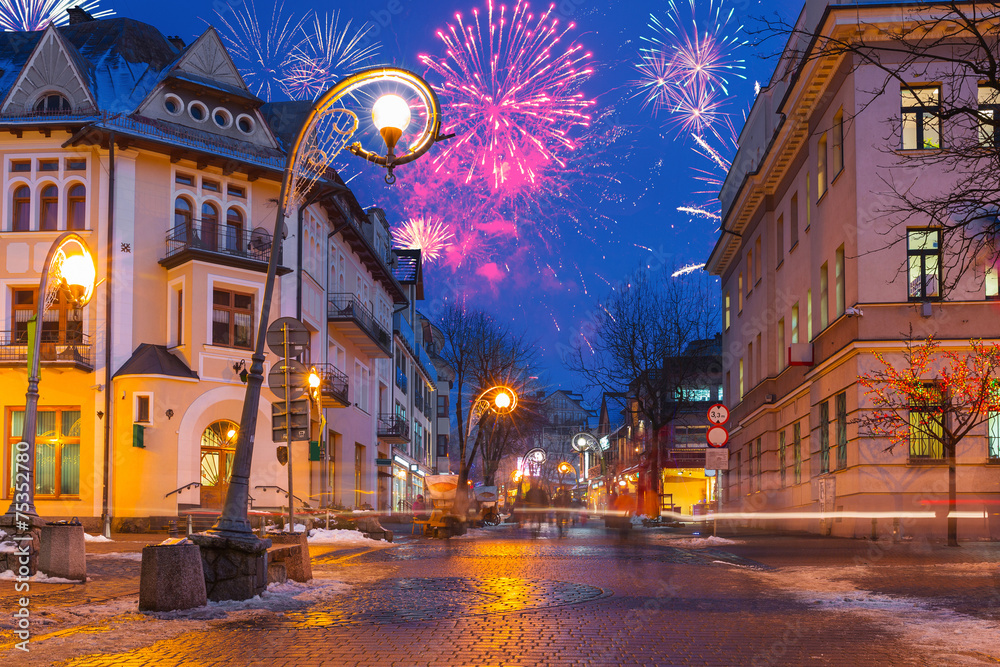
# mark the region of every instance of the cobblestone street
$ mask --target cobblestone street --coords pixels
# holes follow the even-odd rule
[[[224,604],[166,616],[136,612],[140,540],[87,545],[90,580],[86,585],[32,583],[33,636],[28,655],[3,646],[4,659],[28,659],[28,664],[111,665],[910,665],[995,664],[1000,661],[1000,599],[997,594],[999,551],[994,543],[971,543],[958,550],[930,544],[888,544],[800,537],[734,536],[731,544],[708,544],[692,537],[639,529],[625,542],[599,528],[573,528],[563,540],[551,529],[533,540],[528,532],[505,526],[446,541],[401,537],[397,545],[381,548],[312,546],[314,583],[265,604]],[[13,609],[13,582],[0,584],[4,608]],[[3,642],[12,641],[10,618],[4,618]]]

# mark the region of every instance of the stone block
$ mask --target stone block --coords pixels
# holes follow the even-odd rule
[[[56,577],[86,582],[86,549],[83,525],[55,524],[42,526],[41,530],[38,569],[50,577]]]
[[[270,535],[272,543],[276,545],[286,545],[295,547],[279,559],[285,564],[288,578],[300,582],[307,582],[312,579],[311,560],[309,553],[307,533],[292,534],[284,533]]]
[[[34,575],[38,570],[38,561],[40,550],[40,542],[41,526],[45,523],[37,517],[28,517],[30,525],[28,532],[23,532],[17,524],[15,516],[0,515],[0,530],[7,534],[7,542],[4,549],[0,553],[0,572],[11,570],[18,576],[27,576]],[[30,535],[30,539],[12,539],[16,536],[23,538]]]
[[[268,584],[277,583],[285,583],[288,579],[288,575],[285,562],[281,561],[277,561],[273,562],[269,562],[267,570]]]
[[[249,599],[266,590],[268,580],[267,550],[271,545],[271,541],[266,539],[262,540],[253,536],[229,537],[208,533],[195,533],[188,538],[200,547],[204,581],[208,599],[215,601]]]
[[[203,606],[207,603],[206,587],[199,545],[189,544],[157,545],[144,547],[142,554],[139,606],[139,611],[167,611],[187,609]]]

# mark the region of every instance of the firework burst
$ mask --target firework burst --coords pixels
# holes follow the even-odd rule
[[[364,68],[379,53],[380,45],[372,41],[370,36],[373,26],[367,23],[356,29],[352,29],[352,21],[348,20],[341,28],[339,11],[325,16],[314,15],[312,21],[305,24],[302,29],[302,40],[292,53],[287,64],[283,90],[294,99],[312,99],[332,86],[339,80]]]
[[[444,80],[436,89],[456,123],[448,129],[458,135],[440,154],[439,165],[458,156],[466,182],[485,179],[495,192],[536,186],[547,170],[566,168],[567,156],[578,147],[570,133],[574,128],[587,127],[591,119],[588,110],[596,103],[580,92],[580,85],[591,76],[590,54],[568,36],[575,27],[571,22],[563,29],[553,14],[554,5],[536,17],[530,12],[528,4],[519,0],[511,10],[502,4],[498,9],[488,0],[485,18],[475,9],[469,22],[456,13],[456,23],[436,33],[444,48],[445,56],[421,55],[420,61]]]
[[[78,0],[0,0],[0,26],[5,31],[35,31],[42,30],[51,24],[59,26],[68,24],[69,20],[67,10],[74,7],[78,7],[88,12],[96,18],[104,18],[115,14],[113,10],[100,10],[98,0],[89,0],[82,2]]]
[[[454,239],[453,232],[448,229],[442,221],[431,218],[418,217],[409,219],[402,227],[397,229],[394,234],[394,244],[399,248],[420,250],[424,261],[433,262],[440,258]]]
[[[221,35],[226,44],[235,63],[251,91],[259,97],[270,100],[285,89],[288,66],[293,62],[291,55],[298,45],[305,17],[285,16],[283,1],[275,4],[269,20],[261,21],[253,0],[244,0],[241,10],[234,10],[230,20],[223,13],[216,11],[224,30]]]

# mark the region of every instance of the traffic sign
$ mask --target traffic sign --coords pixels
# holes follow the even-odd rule
[[[728,408],[722,404],[715,404],[708,409],[708,419],[712,424],[721,425],[728,421],[730,414]]]
[[[289,401],[290,415],[286,409],[286,403],[283,401],[272,403],[272,434],[274,442],[295,441],[306,441],[310,439],[310,404],[308,399]],[[291,434],[285,432],[287,428]]]
[[[725,446],[728,441],[728,432],[723,426],[712,426],[707,433],[707,442],[710,447],[720,448]]]
[[[271,323],[266,332],[265,340],[270,351],[280,357],[286,357],[285,344],[287,335],[287,357],[297,357],[310,347],[310,335],[308,329],[297,319],[290,317],[282,317]]]
[[[272,366],[268,374],[268,386],[281,402],[286,399],[285,374],[285,366],[288,365],[288,391],[290,400],[296,399],[305,394],[308,375],[308,371],[304,365],[298,361],[282,359]]]
[[[728,470],[728,463],[729,449],[714,449],[706,450],[705,455],[705,470]]]

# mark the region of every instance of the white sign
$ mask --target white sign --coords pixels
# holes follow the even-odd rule
[[[705,451],[705,470],[728,470],[728,464],[729,450],[724,448],[718,449],[710,449]]]
[[[730,414],[728,408],[722,404],[715,404],[709,408],[708,415],[708,419],[712,424],[721,425],[728,421]]]
[[[719,448],[725,446],[728,441],[728,432],[723,426],[712,426],[707,432],[707,442],[710,447]]]

